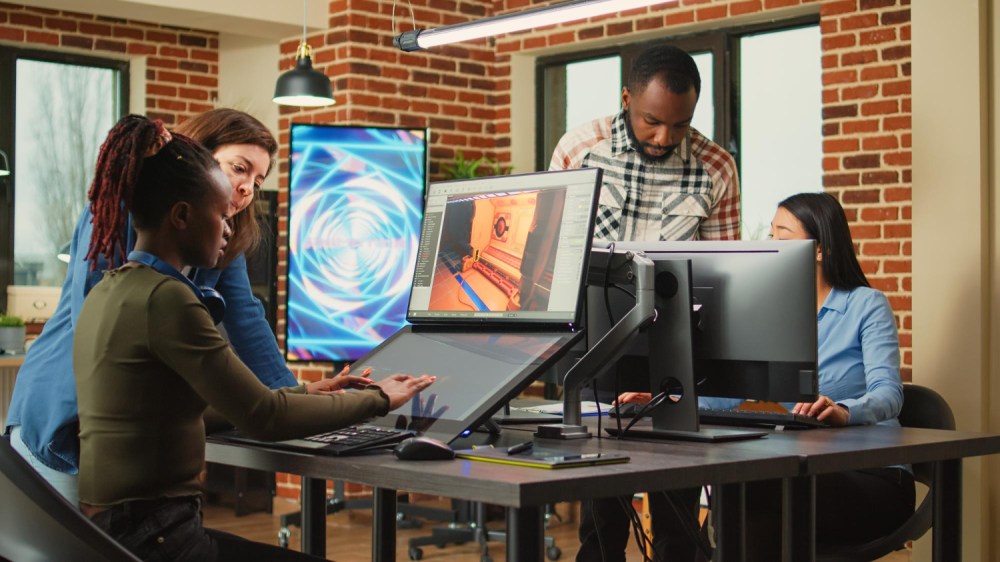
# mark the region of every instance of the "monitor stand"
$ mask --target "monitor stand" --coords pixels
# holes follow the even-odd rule
[[[767,431],[744,429],[730,429],[701,427],[696,431],[688,431],[661,429],[631,428],[621,433],[623,439],[633,438],[694,441],[699,442],[721,442],[765,437],[768,433]],[[607,428],[608,434],[617,437],[619,433],[617,428]]]
[[[530,411],[518,408],[511,409],[510,402],[505,402],[503,408],[492,416],[492,421],[502,425],[559,423],[562,418],[561,414],[550,414]],[[556,401],[544,401],[554,403]]]
[[[630,428],[623,432],[622,438],[628,437],[713,442],[758,438],[768,435],[768,431],[756,429],[701,427],[698,418],[698,404],[694,373],[693,333],[696,328],[693,306],[690,259],[656,260],[655,265],[655,300],[658,318],[646,331],[650,386],[653,393],[665,392],[669,395],[662,403],[652,409],[652,428]],[[617,436],[618,428],[609,428],[608,433]]]

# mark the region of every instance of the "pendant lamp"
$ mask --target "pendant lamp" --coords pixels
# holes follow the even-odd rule
[[[306,15],[307,11],[306,0],[303,0],[303,31],[302,40],[297,51],[295,68],[284,73],[277,80],[273,100],[276,104],[303,107],[318,107],[331,105],[335,103],[329,77],[313,68],[311,57],[311,48],[306,41]]]

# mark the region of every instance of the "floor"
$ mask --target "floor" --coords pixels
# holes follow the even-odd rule
[[[370,510],[348,510],[329,516],[327,526],[327,557],[338,562],[369,562],[371,558],[371,523]],[[281,498],[275,498],[273,514],[257,513],[236,518],[231,508],[218,505],[206,505],[204,510],[206,526],[226,531],[257,541],[277,544],[280,514],[298,510],[298,503]],[[576,526],[570,507],[567,503],[558,507],[558,512],[564,520],[550,519],[546,534],[555,538],[555,544],[561,551],[560,560],[570,561],[575,558],[577,546]],[[473,543],[461,545],[452,545],[442,548],[431,546],[422,549],[422,560],[442,562],[481,561],[481,546]],[[399,529],[397,533],[397,561],[410,560],[407,548],[409,538],[426,535],[434,522],[426,522],[421,529]],[[490,542],[489,555],[494,562],[506,561],[503,542]],[[878,560],[878,562],[910,562],[910,552],[901,551]],[[299,528],[291,527],[290,547],[297,549],[300,541]],[[629,547],[628,562],[643,560],[634,544]],[[427,505],[447,505],[438,499],[420,503]],[[502,522],[498,521],[492,525],[502,526]]]

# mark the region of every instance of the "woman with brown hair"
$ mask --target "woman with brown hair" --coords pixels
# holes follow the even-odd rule
[[[86,258],[95,226],[104,226],[88,207],[83,210],[75,228],[70,250],[71,259],[57,309],[29,350],[19,371],[5,425],[13,446],[29,463],[73,504],[77,503],[77,477],[79,462],[78,418],[72,359],[72,346],[76,323],[85,297],[101,278],[102,272],[120,266],[136,242],[131,216],[125,215],[111,230],[124,241],[124,245],[110,256],[98,255],[92,264]],[[175,130],[199,142],[209,150],[224,172],[232,189],[229,225],[232,232],[224,257],[215,268],[198,268],[185,272],[195,285],[224,299],[226,312],[222,324],[236,353],[262,383],[272,389],[298,385],[296,379],[287,368],[260,303],[251,292],[244,253],[254,248],[261,237],[251,204],[256,192],[274,164],[278,143],[268,129],[255,118],[243,112],[230,109],[216,109],[195,116],[179,125]],[[350,384],[371,382],[359,377],[350,377],[345,371],[341,376],[306,385],[309,393],[328,393]],[[110,170],[97,170],[98,174],[108,174]]]

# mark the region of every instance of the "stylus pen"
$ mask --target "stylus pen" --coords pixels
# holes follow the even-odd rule
[[[514,455],[525,451],[533,447],[533,441],[528,441],[514,445],[508,448],[507,449],[507,455]]]

